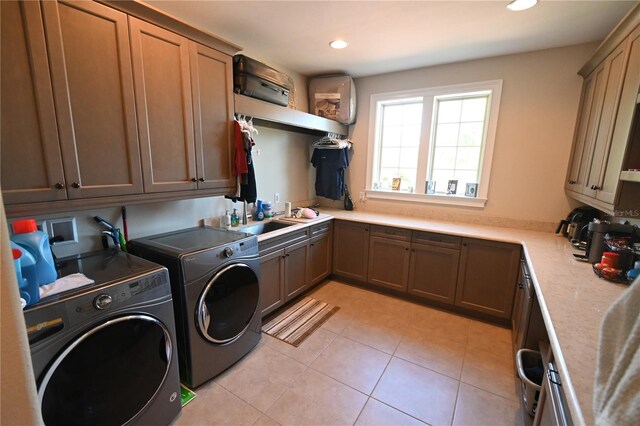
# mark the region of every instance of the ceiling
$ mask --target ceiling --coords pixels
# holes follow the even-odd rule
[[[602,40],[638,1],[567,1],[543,0],[534,8],[519,12],[506,10],[507,1],[277,1],[147,0],[153,6],[243,47],[243,53],[272,65],[276,64],[307,76],[339,72],[344,72],[357,77],[427,66],[584,43]],[[342,50],[331,49],[328,44],[337,37],[348,41],[349,46]]]

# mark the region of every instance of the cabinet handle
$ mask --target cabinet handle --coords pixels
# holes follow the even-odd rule
[[[81,185],[77,182],[73,182],[71,185],[72,187],[77,189],[81,187]]]
[[[593,190],[598,190],[602,189],[600,186],[596,185],[594,185],[593,188]]]
[[[367,232],[370,230],[367,228],[363,229]]]
[[[577,182],[573,180],[569,180],[568,183],[572,185],[576,183]]]
[[[405,251],[409,251],[409,248],[405,248]]]
[[[59,182],[55,184],[55,188],[58,189],[64,189],[65,186],[64,183]]]
[[[286,255],[282,255],[281,258],[284,258],[282,259],[286,258]]]
[[[461,245],[466,247],[467,245],[467,243],[461,243],[463,244]]]
[[[197,179],[194,177],[189,180],[192,182],[197,182]]]
[[[310,246],[313,246],[311,247],[315,246],[315,243],[310,243]]]
[[[286,257],[289,257],[291,255],[288,253],[287,252]]]
[[[412,249],[412,253],[413,252],[417,251],[414,249],[416,248]]]
[[[201,178],[198,179],[198,181],[203,182],[205,181],[205,179],[201,177]]]

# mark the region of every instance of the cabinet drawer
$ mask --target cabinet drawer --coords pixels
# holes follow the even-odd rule
[[[310,238],[330,232],[332,229],[332,223],[330,222],[327,222],[311,226],[310,229]]]
[[[405,241],[411,241],[411,230],[390,227],[375,225],[371,226],[371,227],[371,236],[377,236],[387,238],[400,240]]]
[[[459,250],[461,245],[462,238],[461,237],[429,232],[413,231],[412,242],[424,244],[446,248],[455,249]]]
[[[265,240],[259,242],[259,250],[261,256],[268,254],[276,250],[292,246],[292,245],[305,240],[308,239],[308,228],[303,230],[295,231],[285,235]]]

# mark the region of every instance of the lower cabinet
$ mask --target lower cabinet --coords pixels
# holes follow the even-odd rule
[[[451,305],[454,305],[460,252],[459,250],[429,245],[425,244],[413,243],[411,250],[411,258],[409,271],[408,290],[409,294]]]
[[[263,316],[271,312],[284,304],[285,300],[284,291],[284,264],[283,260],[284,252],[284,248],[260,257],[260,274],[259,276],[260,290],[261,312]]]
[[[322,281],[332,273],[332,244],[333,238],[331,222],[327,222],[322,224],[311,227],[310,231],[309,250],[309,285],[312,286]]]
[[[284,249],[284,279],[285,301],[289,300],[305,290],[309,287],[308,275],[309,245],[309,241],[303,241]]]
[[[333,272],[335,275],[360,281],[366,282],[369,261],[368,257],[369,241],[369,225],[361,223],[344,221],[339,220],[335,221],[334,240],[333,267]]]
[[[369,242],[369,250],[368,283],[370,284],[406,292],[409,272],[410,247],[411,243],[407,241],[385,238],[377,236],[371,236]]]
[[[521,249],[519,245],[492,241],[464,238],[462,244],[455,298],[455,305],[464,308],[499,318],[507,319],[511,318],[514,295],[518,272]]]

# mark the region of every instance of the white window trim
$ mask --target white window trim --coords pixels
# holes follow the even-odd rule
[[[366,180],[366,196],[370,198],[468,207],[483,208],[487,202],[498,117],[502,86],[502,79],[478,82],[381,93],[371,95],[369,121],[369,139],[367,157]],[[488,108],[489,119],[486,130],[486,138],[483,152],[481,156],[481,177],[476,197],[466,197],[462,194],[453,195],[412,193],[394,191],[372,190],[372,184],[374,169],[374,159],[377,155],[378,151],[376,134],[379,130],[378,110],[378,103],[414,98],[423,98],[423,121],[420,142],[417,177],[427,176],[429,160],[427,155],[431,155],[433,127],[433,113],[434,97],[444,95],[491,90],[490,100]],[[417,182],[415,190],[420,190]]]

